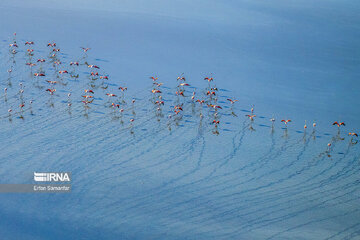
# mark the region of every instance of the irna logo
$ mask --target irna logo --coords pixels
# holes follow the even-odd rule
[[[54,173],[56,172],[50,173],[40,173],[34,172],[34,180],[38,182],[70,182],[70,173],[65,172],[61,173]]]

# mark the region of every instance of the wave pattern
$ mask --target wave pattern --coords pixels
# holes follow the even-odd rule
[[[252,121],[243,116],[246,110],[240,108],[251,104],[244,102],[230,106],[227,101],[231,92],[224,89],[218,89],[217,102],[222,104],[223,110],[218,110],[199,105],[191,99],[191,92],[195,90],[201,99],[207,99],[206,91],[215,86],[204,86],[205,91],[194,87],[186,88],[185,97],[178,96],[173,93],[182,89],[178,86],[173,88],[160,87],[165,105],[159,110],[154,102],[158,97],[149,91],[155,88],[149,82],[149,87],[123,94],[117,89],[121,83],[89,77],[88,62],[97,62],[84,54],[73,58],[81,63],[79,67],[65,66],[73,77],[56,74],[65,65],[55,66],[54,61],[36,65],[33,70],[23,63],[35,60],[23,49],[12,55],[8,46],[2,46],[0,72],[12,69],[11,73],[1,75],[1,86],[8,90],[0,95],[1,128],[0,132],[1,142],[0,174],[2,181],[9,182],[27,172],[40,171],[72,171],[73,192],[69,195],[0,196],[3,201],[0,206],[23,216],[30,216],[37,212],[52,212],[59,222],[68,222],[80,229],[93,228],[105,233],[101,238],[144,239],[360,239],[359,145],[340,132],[334,136],[315,130],[307,132],[268,126],[270,118],[260,117]],[[88,88],[95,90],[94,102],[86,107],[82,102],[83,91]],[[56,94],[51,95],[44,90],[49,87],[44,79],[58,81]],[[110,104],[114,101],[104,94],[116,90],[116,101],[125,112],[121,113]],[[79,238],[98,239],[98,235],[85,231],[79,232]],[[47,216],[39,214],[37,218],[40,225],[47,226]],[[45,71],[48,77],[42,79],[34,76],[34,71]],[[64,64],[71,56],[63,53],[56,56]],[[32,210],[17,212],[25,200]],[[35,56],[48,55],[46,48],[35,51]],[[174,114],[173,106],[183,106],[181,114]],[[25,108],[20,109],[16,106],[25,101]],[[211,123],[218,118],[221,122],[218,126]],[[53,226],[48,226],[50,232],[56,232],[60,236]],[[328,141],[332,143],[331,149],[326,148]],[[63,230],[73,232],[73,228]],[[28,182],[27,178],[18,181]],[[133,118],[134,124],[128,121]]]

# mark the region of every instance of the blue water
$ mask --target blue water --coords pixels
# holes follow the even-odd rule
[[[351,144],[348,132],[360,132],[359,83],[359,17],[360,4],[356,1],[170,1],[40,1],[17,0],[0,2],[0,125],[0,183],[32,183],[33,171],[72,171],[72,192],[68,194],[0,194],[0,239],[360,239],[359,144]],[[50,86],[45,80],[56,79],[56,71],[48,61],[42,66],[48,76],[37,79],[33,77],[27,63],[25,41],[35,41],[33,60],[48,56],[47,43],[54,41],[61,50],[58,55],[63,63],[58,70],[77,71],[79,79],[63,76],[52,97],[45,89]],[[220,122],[217,135],[212,121],[213,113],[206,106],[192,105],[190,98],[193,89],[200,98],[206,98],[201,91],[208,87],[205,76],[213,76],[218,92]],[[158,76],[165,103],[162,116],[158,117],[150,101],[152,81],[148,76]],[[125,111],[122,117],[109,106],[112,101],[104,94],[115,93],[121,97],[119,86],[127,86]],[[67,64],[76,60],[100,66],[99,74],[109,75],[109,80],[96,80],[90,85],[89,73],[94,70],[83,65],[73,68]],[[177,84],[176,79],[182,72],[191,86],[186,89],[186,99],[174,95]],[[95,99],[86,112],[81,101],[85,88],[94,88]],[[183,118],[167,118],[177,101],[184,102]],[[12,60],[8,45],[13,39],[13,32],[17,32],[18,52]],[[21,115],[19,88],[20,81],[24,86],[25,111]],[[253,105],[257,116],[252,123],[245,116]],[[339,135],[336,128],[330,124],[335,121],[345,121]],[[280,119],[293,119],[286,131]],[[226,98],[239,99],[232,109]],[[86,57],[79,47],[91,47]],[[272,116],[277,118],[273,129],[269,120]],[[309,128],[304,133],[303,126],[306,119]],[[311,125],[315,120],[317,125],[314,133]],[[38,64],[33,69],[33,73],[40,69]],[[134,106],[130,103],[132,98],[136,99]],[[13,73],[6,72],[12,65]],[[328,151],[329,141],[333,147]],[[133,125],[128,121],[135,118]],[[204,115],[202,122],[199,113]]]

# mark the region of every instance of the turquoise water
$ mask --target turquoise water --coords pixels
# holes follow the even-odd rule
[[[6,96],[0,91],[0,165],[1,183],[30,183],[34,171],[72,171],[72,194],[0,194],[0,212],[3,219],[0,223],[1,239],[355,239],[360,235],[359,190],[359,144],[351,144],[347,132],[358,132],[360,112],[358,105],[359,49],[359,4],[354,1],[296,1],[277,1],[270,3],[259,1],[175,1],[170,4],[165,1],[107,1],[101,4],[94,1],[50,1],[17,1],[0,3],[1,88],[8,88]],[[54,96],[44,90],[50,86],[45,80],[56,80],[57,70],[48,61],[42,65],[47,77],[35,79],[27,63],[25,41],[35,41],[33,60],[49,55],[48,42],[56,42],[61,51],[58,56],[62,63],[58,70],[75,71],[79,78],[60,75]],[[214,112],[191,102],[190,96],[195,89],[197,98],[206,99],[202,91],[208,87],[205,76],[213,76],[218,91],[219,119],[218,136],[212,122]],[[165,104],[162,108],[163,116],[159,116],[151,101],[152,81],[149,76],[158,76]],[[99,74],[109,75],[109,80],[89,80],[90,69],[85,66],[70,67],[68,62],[76,60],[100,66]],[[109,107],[112,102],[105,94],[114,93],[121,96],[120,86],[127,86],[123,115]],[[182,72],[191,86],[185,88],[185,98],[175,96],[177,78]],[[85,88],[93,88],[95,100],[86,112],[81,101]],[[9,50],[13,32],[17,32],[18,52],[12,60]],[[184,104],[184,111],[168,120],[176,101]],[[19,88],[23,82],[25,107],[21,119]],[[252,123],[246,116],[253,105],[257,116]],[[335,121],[345,121],[338,136],[337,127],[330,125]],[[280,119],[293,119],[286,131]],[[239,99],[232,108],[226,98]],[[80,46],[91,48],[86,57]],[[273,130],[270,120],[273,116],[276,120]],[[314,120],[318,124],[314,133],[312,126]],[[307,131],[302,130],[306,119],[308,127]],[[33,74],[42,64],[33,67]],[[329,152],[327,145],[330,141],[332,146]],[[6,72],[12,65],[13,73]],[[8,108],[14,109],[9,116]]]

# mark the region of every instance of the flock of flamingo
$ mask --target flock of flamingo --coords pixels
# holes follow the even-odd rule
[[[88,64],[87,53],[91,48],[81,47],[83,55],[79,60],[70,62],[66,64],[61,61],[60,50],[55,42],[51,42],[47,44],[49,52],[47,57],[35,57],[34,47],[35,41],[27,41],[20,44],[17,40],[15,33],[9,47],[9,57],[11,64],[10,68],[8,69],[9,79],[11,79],[16,62],[14,57],[19,53],[20,45],[25,46],[25,65],[29,67],[32,78],[32,83],[42,91],[47,92],[50,96],[49,105],[54,107],[53,97],[57,93],[57,89],[67,85],[66,78],[77,80],[79,77],[79,68],[84,67],[89,70],[88,77],[89,81],[83,89],[83,94],[75,97],[83,108],[84,115],[87,116],[95,99],[103,100],[97,93],[97,89],[101,88],[104,92],[107,100],[105,107],[113,109],[113,113],[120,114],[121,123],[124,125],[123,116],[126,112],[130,112],[129,125],[130,132],[134,134],[134,122],[136,122],[136,98],[132,98],[131,101],[126,101],[125,94],[128,88],[122,85],[115,90],[110,91],[109,86],[105,81],[109,80],[109,76],[104,73],[100,73],[101,69],[98,65]],[[227,98],[220,104],[218,94],[219,90],[214,83],[214,78],[211,76],[203,78],[208,84],[206,88],[202,90],[198,93],[194,90],[189,90],[190,85],[186,80],[185,76],[182,73],[176,80],[178,85],[173,89],[163,87],[163,83],[159,82],[159,78],[155,76],[149,77],[152,81],[150,89],[145,90],[150,94],[149,99],[152,110],[153,109],[158,121],[162,118],[167,119],[167,125],[171,132],[171,124],[179,124],[183,115],[184,109],[191,106],[200,120],[201,123],[205,117],[208,125],[213,127],[213,134],[219,134],[218,130],[221,123],[220,118],[224,107],[229,108],[232,115],[237,117],[232,108],[239,100]],[[21,82],[19,83],[20,90],[12,97],[18,99],[17,107],[8,108],[8,113],[0,118],[7,118],[12,121],[12,115],[18,115],[18,118],[24,119],[24,115],[25,111],[30,111],[30,115],[35,114],[32,105],[36,99],[32,99],[26,103],[24,99],[25,84]],[[164,117],[164,107],[166,102],[164,94],[172,95],[176,100],[170,101],[170,109],[166,117]],[[67,99],[66,102],[69,113],[73,104],[71,99],[72,93],[70,88],[66,95]],[[246,116],[251,124],[256,118],[253,105]],[[358,134],[354,132],[349,132],[350,143],[355,145],[358,141]],[[8,86],[4,88],[3,100],[7,103],[11,97],[8,96],[8,87],[13,87],[9,81]],[[279,120],[284,124],[284,130],[287,131],[288,127],[292,122],[291,118]],[[331,124],[338,128],[338,134],[340,134],[340,128],[345,126],[345,122],[336,121]],[[50,69],[54,70],[54,75],[50,77],[45,70],[45,63],[50,63]],[[273,117],[269,119],[272,124],[271,128],[274,129],[276,119]],[[312,123],[313,132],[315,132],[317,122]],[[308,127],[306,120],[303,128],[305,133]],[[329,142],[327,147],[330,153],[332,144]],[[42,87],[39,83],[46,83],[48,87]],[[207,109],[206,116],[203,109]],[[101,83],[97,84],[100,79]]]

